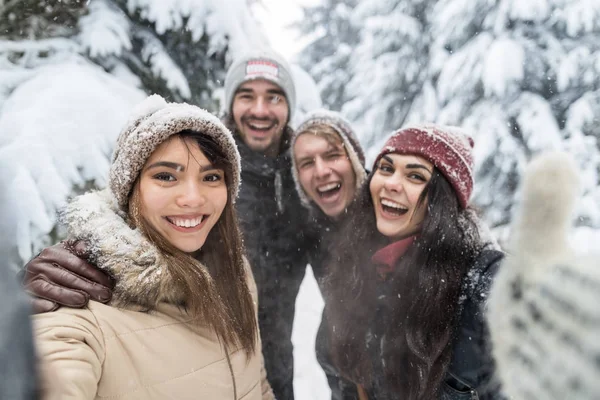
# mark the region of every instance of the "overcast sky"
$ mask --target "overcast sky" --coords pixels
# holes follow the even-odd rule
[[[298,32],[288,27],[290,24],[297,21],[303,17],[301,6],[310,6],[320,3],[320,0],[260,0],[259,4],[255,5],[254,10],[258,19],[262,22],[264,29],[270,40],[272,47],[279,52],[289,60],[292,61],[294,57],[302,48],[306,44],[306,40],[300,40],[298,37]]]

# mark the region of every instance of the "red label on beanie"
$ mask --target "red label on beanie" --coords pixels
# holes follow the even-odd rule
[[[246,68],[246,78],[259,75],[262,76],[270,76],[274,78],[278,78],[279,72],[279,68],[275,63],[267,61],[261,60],[252,60],[247,63]]]

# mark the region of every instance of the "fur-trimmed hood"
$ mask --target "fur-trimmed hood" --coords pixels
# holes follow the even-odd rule
[[[85,241],[91,254],[90,259],[97,267],[111,275],[116,281],[111,304],[119,307],[148,310],[153,309],[161,302],[180,304],[183,300],[179,285],[173,281],[167,267],[167,262],[159,250],[140,231],[129,226],[124,212],[120,210],[116,198],[109,190],[91,192],[74,198],[61,213],[61,222],[66,226],[69,239]],[[210,281],[210,274],[206,268],[201,268]]]

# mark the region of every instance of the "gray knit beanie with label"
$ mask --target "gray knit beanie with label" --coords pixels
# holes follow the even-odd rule
[[[272,51],[263,49],[249,52],[238,58],[234,61],[228,70],[225,81],[225,113],[231,114],[234,97],[238,88],[243,84],[249,81],[261,79],[274,83],[282,89],[284,93],[289,106],[289,118],[291,121],[296,105],[296,93],[291,68],[282,56]]]
[[[494,281],[489,298],[487,316],[497,368],[496,374],[507,397],[516,400],[542,399],[549,400],[562,400],[569,399],[586,400],[599,399],[600,392],[600,253],[578,254],[570,248],[568,240],[572,226],[576,200],[579,194],[580,171],[571,156],[565,153],[552,152],[542,155],[526,167],[519,210],[512,227],[509,255],[503,263]]]
[[[299,136],[311,132],[311,130],[319,125],[326,125],[331,127],[337,132],[341,139],[353,168],[356,178],[355,184],[357,191],[361,188],[367,177],[365,166],[365,158],[363,150],[357,137],[349,122],[340,114],[336,112],[323,109],[318,109],[309,113],[300,124],[292,138],[291,144],[292,158],[292,172],[297,190],[303,205],[310,208],[311,202],[300,184],[295,158],[293,154],[294,145]]]
[[[193,130],[204,134],[212,138],[221,149],[232,166],[231,184],[228,191],[233,203],[236,199],[240,183],[240,156],[231,133],[218,119],[207,111],[195,106],[183,103],[167,103],[160,95],[151,95],[135,107],[129,120],[120,134],[113,155],[109,175],[109,186],[116,198],[121,209],[127,210],[129,197],[134,184],[147,160],[158,146],[174,135],[185,130]]]

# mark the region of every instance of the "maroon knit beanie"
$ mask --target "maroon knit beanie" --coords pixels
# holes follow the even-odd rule
[[[473,187],[473,139],[461,128],[428,124],[410,126],[399,130],[392,134],[375,160],[373,171],[383,155],[392,153],[421,156],[433,164],[447,179],[454,189],[462,207],[466,209]]]

